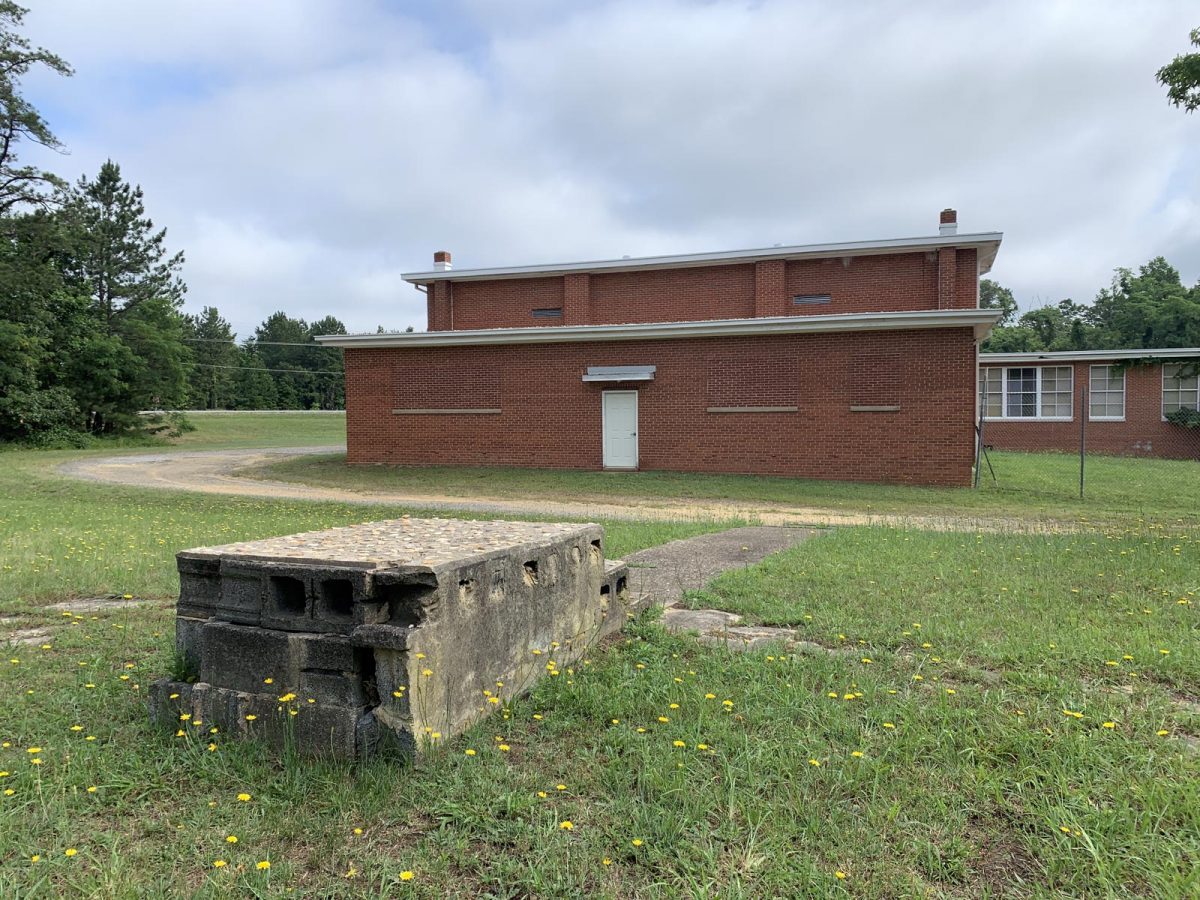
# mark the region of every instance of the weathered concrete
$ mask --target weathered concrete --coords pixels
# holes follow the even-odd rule
[[[195,684],[162,680],[151,688],[151,718],[175,728],[182,714],[234,733],[252,734],[280,748],[293,739],[300,750],[346,756],[369,753],[386,744],[410,751],[457,733],[548,673],[580,656],[588,645],[622,626],[628,615],[627,575],[622,563],[606,563],[600,526],[406,518],[178,553],[181,590],[177,613],[177,652],[182,666],[196,675]]]
[[[630,602],[634,611],[639,612],[653,605],[671,605],[680,599],[685,591],[699,589],[723,572],[757,563],[770,555],[796,545],[821,532],[813,529],[782,526],[755,526],[732,529],[671,542],[628,555]]]

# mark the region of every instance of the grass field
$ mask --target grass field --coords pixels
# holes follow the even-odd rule
[[[1115,521],[1143,514],[1160,521],[1200,521],[1200,461],[1142,460],[1095,456],[1088,458],[1086,499],[1080,501],[1078,458],[1070,454],[992,453],[996,481],[985,475],[980,489],[911,487],[754,476],[689,474],[658,472],[630,473],[499,468],[347,467],[342,454],[289,459],[254,471],[258,477],[362,491],[390,491],[461,496],[570,498],[585,501],[678,499],[717,500],[905,515],[986,515],[1073,521],[1080,519]]]
[[[730,654],[667,635],[648,617],[620,639],[414,766],[273,759],[256,747],[192,729],[179,738],[148,727],[143,700],[147,685],[171,667],[172,553],[185,547],[395,515],[398,509],[240,500],[111,488],[61,481],[51,467],[77,453],[0,453],[0,610],[5,628],[44,627],[42,642],[8,648],[0,659],[0,896],[768,897],[1193,896],[1200,894],[1200,706],[1200,527],[1128,521],[1119,527],[1065,535],[945,534],[871,527],[838,529],[747,571],[725,575],[690,602],[737,610],[753,621],[791,624],[831,652]],[[326,423],[271,417],[258,423],[200,416],[184,447],[330,444]],[[702,526],[609,524],[609,539],[619,552],[701,530]],[[54,600],[102,593],[149,598],[146,607],[70,614],[45,609]]]

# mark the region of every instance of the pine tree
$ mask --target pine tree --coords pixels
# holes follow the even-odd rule
[[[21,165],[17,151],[23,142],[30,142],[54,150],[62,149],[60,143],[38,111],[20,95],[20,79],[36,67],[43,66],[66,77],[72,74],[70,66],[59,57],[40,47],[34,47],[16,31],[23,23],[26,9],[8,0],[0,0],[0,216],[12,215],[24,206],[49,206],[51,191],[64,185],[60,178],[33,166]]]
[[[182,251],[168,257],[165,245],[166,228],[155,232],[153,223],[145,214],[142,188],[123,182],[119,165],[109,159],[103,164],[94,182],[82,177],[72,190],[65,212],[74,229],[73,275],[79,286],[90,294],[109,331],[113,332],[119,319],[144,301],[152,299],[166,300],[178,308],[186,289],[178,274],[184,260]]]

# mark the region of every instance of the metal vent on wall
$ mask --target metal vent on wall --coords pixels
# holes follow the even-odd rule
[[[582,379],[585,382],[641,381],[653,381],[657,366],[648,366],[596,366],[588,367]]]
[[[795,305],[826,305],[831,303],[831,296],[827,294],[813,294],[811,295],[797,295],[793,297],[792,302]]]

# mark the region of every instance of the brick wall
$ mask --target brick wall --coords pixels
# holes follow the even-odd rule
[[[918,331],[530,345],[346,350],[348,446],[350,463],[499,465],[593,469],[602,468],[601,394],[604,389],[636,389],[639,394],[639,448],[641,469],[790,475],[828,479],[962,485],[969,483],[974,446],[972,414],[976,387],[976,350],[971,328]],[[605,385],[580,381],[587,365],[656,365],[656,378],[650,382]],[[430,407],[413,384],[440,382],[436,398],[457,408],[489,408],[497,401],[501,413],[393,414],[407,403]],[[711,413],[709,406],[797,406],[796,412]],[[900,409],[893,412],[851,412],[850,405],[875,400],[879,390]],[[887,373],[866,363],[885,358]]]
[[[1125,370],[1125,421],[1088,421],[1086,427],[1087,450],[1095,453],[1185,459],[1200,459],[1200,430],[1182,428],[1163,421],[1161,411],[1162,369],[1160,365],[1131,366]],[[985,425],[985,444],[999,449],[1078,452],[1080,420],[1080,387],[1088,385],[1089,366],[1096,363],[1074,363],[1074,399],[1072,420],[1068,422],[1026,420],[988,421]]]
[[[439,282],[429,284],[429,330],[686,321],[793,315],[817,315],[977,307],[977,252],[947,248],[933,254],[924,252],[807,260],[765,260],[754,263],[640,271],[577,273],[556,277]],[[829,295],[830,303],[795,305],[791,299],[800,294]],[[534,308],[563,308],[563,318],[533,318]]]

